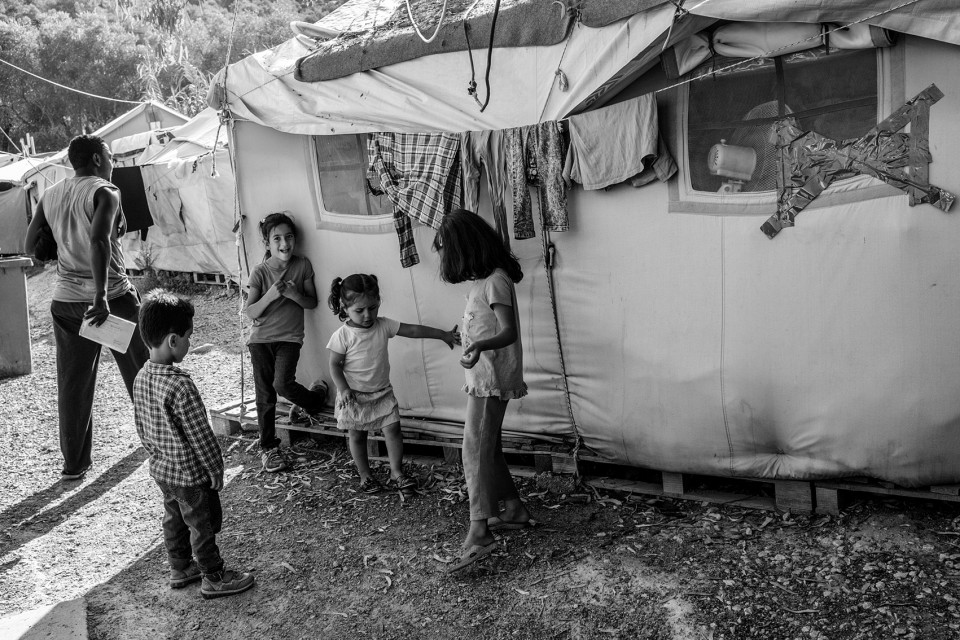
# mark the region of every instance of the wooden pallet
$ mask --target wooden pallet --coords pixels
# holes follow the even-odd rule
[[[237,282],[231,277],[223,274],[201,273],[194,272],[192,275],[194,283],[207,285],[231,287],[232,286],[237,286]]]
[[[865,478],[850,478],[840,480],[814,481],[816,508],[817,513],[836,515],[858,494],[902,497],[950,502],[960,502],[960,485],[943,485],[912,489],[901,487],[889,482],[882,482]]]
[[[596,488],[627,493],[677,498],[758,509],[808,513],[813,510],[813,491],[811,482],[716,477],[642,469],[651,480],[622,479],[615,477],[618,471],[638,471],[592,455],[579,455],[579,461],[589,464],[591,472],[581,476],[581,481]],[[513,474],[519,476],[532,476],[539,473],[575,474],[579,469],[572,456],[570,446],[561,439],[509,432],[503,432],[503,449]],[[406,460],[427,465],[459,462],[462,445],[462,424],[413,418],[401,418],[401,430],[405,445],[415,445],[418,451],[430,452],[434,455],[405,455]],[[278,436],[285,446],[289,446],[292,432],[339,437],[345,437],[346,433],[336,428],[336,422],[331,411],[320,412],[312,424],[291,424],[288,418],[289,404],[278,402],[276,425]],[[222,435],[231,435],[242,430],[257,431],[255,402],[251,400],[244,403],[236,402],[211,410],[213,431]],[[371,434],[368,438],[368,455],[373,460],[387,461],[382,436]]]
[[[676,498],[762,510],[774,510],[798,514],[813,512],[813,493],[811,483],[802,481],[761,479],[737,477],[723,477],[650,470],[654,477],[659,474],[659,480],[628,480],[606,477],[585,477],[585,483],[594,487],[628,493]]]
[[[193,282],[197,284],[216,286],[233,287],[238,286],[237,281],[231,276],[220,274],[192,272],[180,272],[183,273],[189,273]],[[144,270],[127,268],[125,271],[126,275],[131,278],[142,278],[145,274]]]
[[[502,436],[504,453],[532,456],[536,472],[575,473],[569,446],[560,438],[547,436],[534,438],[527,434],[505,431]],[[417,418],[401,418],[401,433],[405,444],[426,447],[436,447],[438,457],[449,463],[459,463],[463,429],[462,424]],[[288,417],[290,405],[281,400],[277,406],[276,428],[278,437],[284,446],[290,446],[292,432],[339,437],[346,437],[346,432],[338,430],[332,410],[327,409],[314,416],[310,424],[292,424]],[[245,430],[257,430],[255,400],[228,404],[211,410],[211,422],[214,432],[220,435],[230,435]],[[368,439],[368,455],[373,459],[380,459],[385,452],[383,435],[369,434]]]
[[[560,438],[511,432],[503,432],[504,450],[513,475],[532,476],[539,473],[575,474],[579,471],[582,482],[595,488],[625,493],[676,498],[757,509],[838,515],[845,503],[858,494],[867,494],[955,502],[960,502],[960,485],[933,486],[920,489],[911,489],[861,478],[835,480],[803,481],[711,476],[625,467],[588,453],[579,455],[579,467],[572,457],[570,444]],[[401,418],[401,432],[406,445],[415,445],[417,453],[404,456],[407,461],[428,464],[460,463],[463,424],[416,418]],[[293,432],[344,438],[346,434],[338,429],[331,411],[321,412],[311,424],[291,424],[288,418],[290,405],[281,399],[277,406],[276,432],[285,446],[289,446]],[[255,401],[235,402],[211,410],[211,423],[216,434],[230,435],[243,431],[257,431]],[[371,434],[368,438],[368,454],[372,460],[387,461],[382,436]],[[624,475],[645,477],[625,479]]]

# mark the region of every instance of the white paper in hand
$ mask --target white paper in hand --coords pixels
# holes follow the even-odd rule
[[[100,326],[93,326],[90,320],[85,321],[81,324],[79,335],[88,339],[99,343],[119,353],[126,353],[137,324],[111,314]]]

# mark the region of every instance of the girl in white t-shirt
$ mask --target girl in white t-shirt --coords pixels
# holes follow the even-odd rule
[[[345,323],[333,334],[328,343],[330,373],[337,388],[335,414],[340,429],[349,431],[349,447],[360,477],[360,489],[367,493],[375,493],[383,489],[370,470],[366,446],[368,432],[383,430],[391,469],[390,485],[402,491],[410,491],[416,488],[416,481],[402,472],[403,443],[400,429],[398,404],[391,385],[387,345],[389,339],[395,336],[443,340],[451,349],[461,341],[456,326],[449,331],[421,325],[402,323],[379,315],[381,300],[376,275],[354,274],[344,279],[338,278],[333,280],[328,301],[329,308]]]

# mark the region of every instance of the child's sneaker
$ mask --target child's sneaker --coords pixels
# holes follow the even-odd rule
[[[288,414],[288,418],[291,424],[310,424],[312,420],[311,414],[298,405],[292,405]],[[313,384],[309,390],[322,396],[325,404],[328,397],[329,391],[328,386],[324,380],[320,379]]]
[[[360,486],[360,490],[368,494],[374,494],[380,492],[383,488],[381,484],[375,479],[370,476],[361,482]]]
[[[278,447],[263,452],[261,456],[263,468],[266,472],[275,473],[281,471],[287,468],[287,463],[280,451]]]
[[[248,573],[243,573],[230,570],[224,570],[217,573],[203,576],[200,592],[204,599],[209,599],[229,596],[241,593],[251,588],[255,582],[255,577]]]
[[[292,405],[289,411],[288,416],[289,422],[292,424],[308,424],[311,422],[310,417],[302,408],[297,405]]]
[[[195,562],[191,560],[189,566],[183,570],[171,569],[169,584],[171,588],[176,589],[183,588],[202,579],[202,574]]]

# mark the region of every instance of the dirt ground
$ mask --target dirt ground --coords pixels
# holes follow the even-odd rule
[[[359,494],[349,455],[339,439],[301,440],[296,446],[296,466],[287,474],[262,473],[251,433],[223,440],[229,482],[222,493],[226,521],[219,542],[229,567],[255,572],[258,586],[241,596],[204,602],[195,585],[176,592],[166,586],[167,568],[160,533],[162,505],[133,426],[132,411],[115,366],[107,356],[101,364],[96,410],[95,465],[82,484],[61,484],[56,419],[55,355],[48,309],[53,274],[49,268],[28,278],[34,370],[31,375],[0,381],[0,423],[4,431],[0,472],[0,617],[79,596],[86,598],[91,639],[229,638],[525,638],[532,639],[643,638],[672,640],[733,639],[960,638],[960,508],[948,503],[867,499],[847,508],[840,517],[794,515],[590,490],[548,475],[518,481],[540,527],[502,535],[497,553],[454,578],[444,572],[456,554],[467,525],[466,495],[459,467],[409,465],[423,487],[418,496],[404,499],[397,493]],[[213,288],[193,295],[198,310],[194,344],[206,346],[185,360],[210,408],[239,399],[242,355],[237,293]]]

